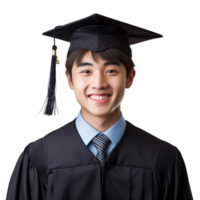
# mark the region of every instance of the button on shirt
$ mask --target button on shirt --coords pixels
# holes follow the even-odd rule
[[[121,110],[121,115],[118,121],[111,127],[107,130],[105,132],[101,133],[85,121],[81,114],[81,109],[75,121],[75,124],[79,134],[82,140],[91,152],[96,156],[97,152],[96,148],[91,142],[91,141],[95,136],[99,134],[100,135],[105,134],[111,141],[111,142],[108,146],[106,151],[107,155],[107,156],[116,145],[120,139],[124,132],[126,127],[126,122],[123,116]]]

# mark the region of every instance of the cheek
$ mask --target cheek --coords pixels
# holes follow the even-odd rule
[[[76,95],[77,98],[81,98],[82,96],[86,95],[85,92],[87,83],[86,85],[86,82],[79,78],[80,79],[76,79],[76,81],[74,87]]]
[[[112,85],[116,96],[116,100],[118,101],[122,98],[123,94],[124,96],[125,84],[123,79],[119,79],[121,80],[113,81]]]

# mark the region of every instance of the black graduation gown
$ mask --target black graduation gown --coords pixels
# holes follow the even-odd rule
[[[126,120],[126,128],[120,140],[107,157],[104,170],[100,171],[100,164],[98,160],[85,145],[78,133],[75,124],[75,119],[63,126],[49,133],[43,137],[27,145],[21,154],[16,164],[9,183],[6,200],[191,200],[193,199],[188,178],[186,167],[180,151],[174,146],[167,142],[162,140],[135,126]]]

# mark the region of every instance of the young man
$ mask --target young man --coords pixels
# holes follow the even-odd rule
[[[27,145],[18,160],[10,180],[7,196],[7,200],[26,200],[30,199],[45,200],[62,200],[66,199],[81,200],[151,200],[193,200],[185,164],[178,148],[133,125],[123,117],[120,107],[126,89],[131,87],[135,74],[134,64],[131,59],[131,52],[128,45],[161,36],[158,34],[96,14],[87,18],[69,24],[57,30],[57,38],[65,37],[65,32],[73,27],[73,31],[69,32],[69,36],[71,44],[67,55],[66,68],[66,74],[69,86],[75,93],[76,99],[82,107],[78,115],[74,120]],[[54,79],[50,79],[50,83],[55,83]],[[49,106],[52,110],[52,101]],[[126,29],[126,33],[120,29]],[[50,88],[55,88],[50,84]],[[52,61],[55,62],[55,56]]]

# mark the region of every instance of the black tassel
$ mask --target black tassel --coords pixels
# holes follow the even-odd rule
[[[41,114],[39,115],[46,116],[57,116],[57,110],[56,93],[56,67],[57,69],[56,61],[57,51],[57,47],[55,44],[55,32],[56,26],[54,29],[54,44],[52,47],[52,53],[51,57],[50,70],[47,87],[47,92],[46,97],[43,103],[42,107],[40,111]]]

